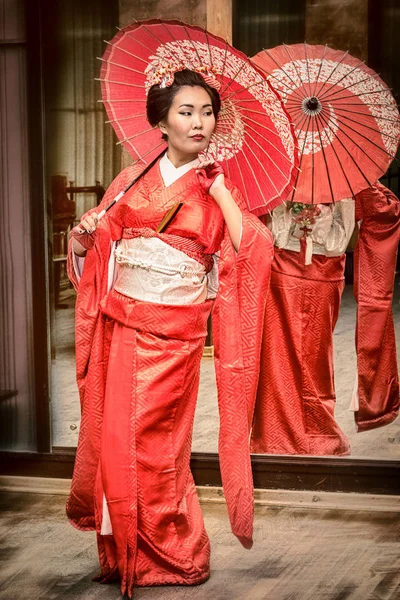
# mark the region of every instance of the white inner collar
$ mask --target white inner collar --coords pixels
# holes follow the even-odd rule
[[[198,158],[177,168],[176,168],[168,158],[166,152],[160,160],[160,170],[165,186],[168,187],[193,168],[197,167],[200,162]]]

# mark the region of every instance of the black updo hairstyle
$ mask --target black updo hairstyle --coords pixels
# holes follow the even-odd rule
[[[173,102],[175,96],[181,87],[186,86],[194,87],[195,86],[202,87],[210,96],[213,112],[216,119],[218,115],[221,107],[221,101],[218,91],[207,83],[199,73],[188,69],[174,73],[174,80],[171,86],[162,88],[157,84],[152,86],[148,93],[146,107],[147,121],[154,127],[166,120],[169,111]],[[167,136],[163,133],[162,139],[167,140]]]

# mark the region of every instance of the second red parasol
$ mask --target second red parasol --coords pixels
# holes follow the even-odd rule
[[[345,52],[334,50],[326,46],[298,44],[289,46],[284,45],[258,53],[252,60],[267,74],[271,83],[281,94],[287,109],[293,120],[300,151],[300,170],[296,179],[295,188],[289,196],[290,200],[303,203],[329,203],[351,197],[375,183],[387,170],[396,153],[400,137],[400,119],[397,105],[389,89],[376,73],[359,60]]]

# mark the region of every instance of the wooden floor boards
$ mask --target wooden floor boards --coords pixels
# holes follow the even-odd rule
[[[252,551],[245,551],[231,534],[224,505],[204,504],[203,508],[206,525],[212,544],[212,573],[209,581],[198,587],[137,588],[135,598],[139,600],[367,600],[400,600],[400,514],[322,509],[256,507],[255,542]],[[117,585],[103,586],[90,581],[97,570],[97,555],[94,534],[77,531],[68,524],[64,511],[65,497],[17,493],[0,493],[0,600],[116,600],[120,597]]]

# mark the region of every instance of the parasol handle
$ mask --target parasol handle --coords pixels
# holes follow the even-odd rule
[[[111,201],[109,205],[98,214],[98,220],[100,220],[125,194],[135,183],[151,169],[164,154],[166,152],[165,147],[160,154],[152,161],[147,166],[125,189],[118,193],[116,197]]]
[[[132,186],[135,182],[135,180],[129,184],[129,186],[120,192],[119,193],[110,203],[107,207],[100,212],[97,217],[98,219],[99,220],[104,217],[105,214],[119,201]]]

